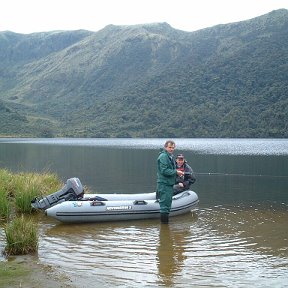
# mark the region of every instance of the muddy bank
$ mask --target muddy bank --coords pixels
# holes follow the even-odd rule
[[[57,269],[57,268],[50,265],[46,265],[39,263],[35,257],[26,255],[24,256],[16,256],[10,257],[8,261],[0,261],[0,287],[7,288],[49,288],[76,288],[71,279],[66,275]]]

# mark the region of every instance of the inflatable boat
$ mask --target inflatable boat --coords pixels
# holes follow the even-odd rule
[[[78,178],[72,178],[67,180],[66,184],[63,189],[48,196],[43,198],[35,198],[31,203],[33,208],[44,210],[46,215],[65,223],[79,223],[98,222],[111,221],[132,220],[160,218],[160,206],[156,196],[156,192],[151,193],[131,194],[85,194],[80,181]],[[199,201],[197,194],[194,191],[188,190],[173,196],[170,216],[174,216],[183,214],[195,209]]]

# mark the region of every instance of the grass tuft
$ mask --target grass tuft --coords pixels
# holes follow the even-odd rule
[[[11,207],[9,199],[11,195],[12,179],[12,174],[6,170],[4,169],[0,169],[0,219],[7,219],[9,216],[11,209]]]
[[[22,255],[36,252],[38,248],[38,229],[37,225],[32,220],[27,218],[23,215],[20,217],[14,218],[11,222],[7,223],[4,229],[6,237],[7,244],[4,251],[5,255]]]
[[[35,210],[31,206],[31,200],[37,197],[50,194],[56,191],[61,187],[61,183],[58,177],[54,174],[50,174],[46,173],[42,174],[34,173],[26,173],[24,174],[19,174],[15,179],[15,189],[14,193],[15,199],[15,207],[17,212],[30,214]]]
[[[38,231],[37,226],[27,215],[35,211],[31,205],[31,201],[36,197],[46,196],[59,190],[63,185],[56,174],[46,173],[23,173],[13,174],[4,169],[0,169],[0,220],[4,220],[8,221],[4,229],[5,232],[7,244],[3,254],[10,255],[22,255],[36,252],[38,247]]]

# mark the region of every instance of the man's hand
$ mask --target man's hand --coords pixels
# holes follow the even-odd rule
[[[184,176],[184,172],[180,170],[177,170],[177,175],[181,177]]]

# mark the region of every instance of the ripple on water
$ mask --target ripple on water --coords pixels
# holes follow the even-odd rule
[[[49,225],[44,228],[40,246],[39,256],[42,262],[57,265],[66,272],[71,275],[74,280],[88,285],[92,281],[96,281],[104,287],[115,286],[135,287],[143,284],[147,287],[163,286],[184,287],[198,286],[217,287],[243,287],[247,286],[266,287],[276,285],[280,286],[287,281],[287,232],[286,225],[288,218],[288,211],[269,211],[247,207],[224,207],[220,206],[209,209],[202,209],[198,211],[198,218],[193,217],[189,214],[172,218],[169,225],[160,225],[158,220],[76,225]],[[278,231],[277,237],[269,237],[277,230],[282,230],[282,234]],[[280,235],[282,240],[276,240]]]

